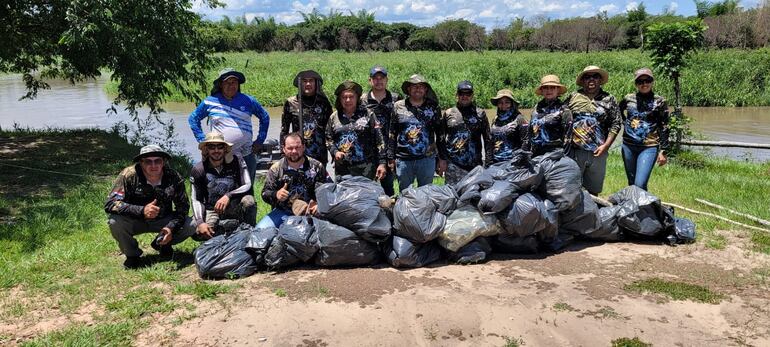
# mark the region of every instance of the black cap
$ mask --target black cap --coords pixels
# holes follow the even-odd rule
[[[466,80],[462,81],[457,85],[457,91],[469,91],[473,92],[473,85],[470,81]]]
[[[386,68],[382,66],[378,65],[376,65],[370,69],[370,77],[373,77],[375,74],[380,73],[387,77],[388,73],[388,72]]]

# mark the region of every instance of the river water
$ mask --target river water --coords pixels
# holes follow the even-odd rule
[[[104,91],[105,78],[73,85],[66,81],[50,81],[52,89],[40,91],[36,99],[20,101],[18,99],[25,94],[25,87],[19,76],[13,75],[0,76],[0,127],[10,130],[15,124],[21,127],[40,128],[81,128],[88,127],[109,128],[118,121],[131,122],[128,113],[119,109],[117,115],[109,115],[105,112],[111,106],[111,99]],[[705,108],[691,107],[684,110],[687,115],[693,118],[692,129],[709,139],[728,141],[764,143],[770,143],[770,107],[748,107],[744,108],[714,107]],[[197,144],[189,128],[187,117],[196,105],[192,103],[168,103],[163,108],[167,111],[160,116],[163,120],[173,119],[177,129],[177,137],[183,144],[183,150],[197,158]],[[722,155],[741,160],[762,161],[770,161],[770,150],[752,149],[716,148],[709,150],[716,155]],[[270,107],[266,110],[272,116],[267,138],[277,138],[280,127],[281,107]],[[527,117],[532,113],[528,110],[522,110]],[[148,114],[146,110],[139,114]],[[487,114],[494,114],[490,109]]]

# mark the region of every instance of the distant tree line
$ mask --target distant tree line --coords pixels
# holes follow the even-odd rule
[[[645,34],[648,27],[656,23],[674,22],[689,19],[667,10],[658,15],[649,14],[643,2],[635,8],[611,17],[605,11],[594,16],[554,20],[544,17],[516,18],[507,26],[486,32],[483,26],[461,19],[446,20],[429,27],[422,27],[407,23],[385,23],[377,21],[373,13],[365,11],[343,13],[334,10],[325,15],[316,10],[309,13],[301,13],[303,21],[293,25],[278,23],[272,18],[255,18],[249,21],[245,17],[227,18],[217,21],[203,21],[199,30],[206,44],[217,52],[251,50],[264,52],[269,51],[339,50],[360,51],[433,50],[437,51],[496,50],[535,50],[588,52],[620,49],[643,48]],[[715,48],[755,48],[767,46],[770,42],[770,0],[766,0],[757,8],[743,9],[736,0],[717,2],[695,0],[697,15],[709,27],[704,35],[705,46]]]

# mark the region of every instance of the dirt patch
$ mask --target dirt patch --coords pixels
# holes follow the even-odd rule
[[[408,271],[401,271],[389,268],[355,268],[353,269],[306,269],[277,274],[268,278],[263,283],[274,292],[281,289],[290,300],[300,300],[319,299],[329,302],[359,303],[361,307],[375,304],[383,295],[402,292],[417,286],[437,287],[451,285],[451,280],[436,278],[428,272],[414,271],[415,275]]]

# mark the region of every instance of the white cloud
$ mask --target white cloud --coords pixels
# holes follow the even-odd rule
[[[598,12],[603,12],[605,11],[610,14],[618,12],[618,7],[614,4],[607,4],[599,7]]]
[[[410,9],[415,12],[423,12],[428,14],[436,12],[437,8],[438,7],[434,4],[427,4],[424,2],[420,1],[416,1],[411,4]]]
[[[633,1],[626,3],[626,12],[634,11],[638,8],[639,4],[637,2]]]
[[[311,12],[314,8],[319,8],[319,3],[316,1],[311,1],[306,4],[306,5],[299,1],[293,1],[291,6],[292,10],[307,13]]]
[[[668,8],[669,12],[674,13],[675,13],[679,6],[677,2],[671,2],[668,6]]]
[[[500,14],[498,14],[495,6],[493,6],[491,7],[486,9],[482,11],[479,15],[479,17],[484,18],[493,18],[498,16]]]

